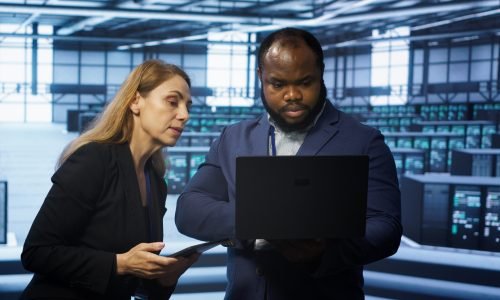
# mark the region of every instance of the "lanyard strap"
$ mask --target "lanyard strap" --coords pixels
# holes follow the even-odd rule
[[[275,130],[274,126],[271,125],[269,131],[270,140],[271,146],[271,156],[276,156],[277,154],[275,138]]]
[[[149,173],[145,168],[144,172],[146,181],[147,201],[148,221],[149,233],[148,231],[149,238],[149,242],[153,242],[156,238],[156,234],[154,224],[152,201],[151,184]]]

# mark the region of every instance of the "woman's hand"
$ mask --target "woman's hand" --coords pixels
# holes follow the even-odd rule
[[[157,279],[161,286],[174,286],[177,282],[180,276],[195,262],[196,262],[200,255],[199,253],[195,253],[187,257],[170,258],[176,261],[168,267],[167,274]]]
[[[178,278],[191,264],[195,262],[199,255],[194,255],[188,258],[178,258],[164,257],[157,254],[164,248],[165,244],[161,242],[157,242],[153,243],[142,243],[137,245],[125,253],[117,254],[117,274],[122,275],[129,274],[140,278],[149,279],[155,279],[160,278],[166,282],[175,284]]]

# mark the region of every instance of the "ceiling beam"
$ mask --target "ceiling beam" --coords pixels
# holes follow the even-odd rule
[[[393,9],[385,11],[368,11],[363,13],[338,16],[336,11],[314,18],[306,19],[301,21],[297,20],[291,23],[248,26],[242,26],[236,30],[222,31],[228,34],[240,32],[256,33],[276,30],[287,26],[310,27],[315,28],[327,26],[360,22],[371,20],[380,20],[394,17],[409,16],[428,14],[439,12],[440,13],[450,11],[467,11],[474,8],[487,8],[492,6],[497,7],[499,0],[493,0],[489,1],[486,0],[482,1],[472,1],[456,3],[434,4],[425,6],[397,9]],[[199,34],[188,36],[171,38],[162,40],[151,41],[142,45],[137,43],[132,45],[122,45],[117,48],[120,50],[125,50],[131,48],[138,48],[142,46],[156,46],[162,44],[171,44],[189,41],[206,39],[209,34]],[[339,9],[340,13],[345,13],[351,9],[376,2],[373,0],[363,0]]]
[[[121,38],[113,37],[77,36],[66,36],[39,34],[26,34],[4,33],[0,33],[0,37],[6,37],[38,39],[60,40],[67,41],[95,42],[106,43],[132,43],[147,42],[143,39]]]
[[[349,47],[364,46],[379,42],[398,41],[421,41],[450,39],[454,38],[475,36],[488,35],[494,36],[500,33],[500,29],[484,29],[486,30],[481,30],[461,32],[442,33],[436,34],[432,34],[413,36],[382,37],[372,37],[348,41],[338,43],[328,44],[322,47],[325,50],[332,48],[340,48]]]
[[[35,13],[49,15],[69,16],[90,17],[107,17],[112,18],[141,19],[179,21],[217,22],[222,23],[244,23],[267,24],[287,24],[301,20],[303,18],[280,18],[256,16],[232,15],[211,14],[190,12],[186,13],[166,11],[137,9],[113,9],[101,7],[74,7],[53,5],[13,4],[0,4],[0,12],[5,13],[16,13],[31,14]]]

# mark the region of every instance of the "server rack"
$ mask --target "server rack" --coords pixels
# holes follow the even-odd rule
[[[420,121],[410,126],[411,131],[432,133],[439,132],[447,133],[445,132],[464,134],[466,137],[466,148],[490,148],[492,144],[491,135],[495,134],[497,130],[497,124],[492,121],[480,120],[468,121]]]
[[[458,150],[453,150],[452,155],[452,162],[450,172],[452,175],[485,176],[500,177],[500,149],[460,149]]]
[[[164,152],[166,159],[167,171],[165,177],[169,193],[174,194],[180,194],[185,187],[188,181],[196,172],[200,164],[205,161],[205,157],[209,150],[209,147],[196,147],[192,146],[188,147],[177,147],[165,148]]]
[[[465,136],[457,133],[435,133],[413,132],[402,132],[398,133],[384,133],[385,137],[386,143],[391,149],[396,148],[406,148],[421,149],[426,151],[426,160],[424,168],[424,172],[447,172],[451,163],[451,151],[452,149],[464,147],[465,143]]]
[[[402,198],[402,215],[404,234],[411,239],[424,245],[439,246],[477,250],[500,252],[500,182],[497,178],[472,176],[456,176],[444,174],[428,174],[422,175],[406,174],[403,178],[401,186]]]

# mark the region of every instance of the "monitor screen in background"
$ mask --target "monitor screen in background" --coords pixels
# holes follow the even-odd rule
[[[421,154],[407,154],[405,161],[405,171],[406,173],[415,174],[423,174],[424,172],[424,155],[423,153]]]
[[[475,249],[479,249],[480,220],[481,216],[481,192],[479,186],[456,186],[455,189],[452,201],[452,210],[450,246],[460,248]]]
[[[191,146],[196,147],[209,147],[211,143],[211,137],[207,136],[201,136],[197,137],[191,137]]]
[[[402,175],[403,173],[403,154],[399,153],[393,153],[393,157],[395,162],[396,167],[398,176]]]
[[[179,194],[184,188],[186,184],[187,180],[187,154],[168,154],[167,159],[168,157],[167,166],[167,175],[166,173],[167,185],[169,194]]]
[[[396,148],[396,144],[395,140],[397,140],[393,137],[385,137],[385,142],[389,148]]]
[[[397,147],[400,148],[412,148],[412,139],[408,137],[399,137],[397,141]]]
[[[447,145],[447,141],[446,138],[442,137],[433,137],[431,141],[431,148],[434,149],[446,149]]]
[[[203,154],[191,154],[190,161],[190,165],[189,178],[192,178],[197,171],[199,165],[205,161],[205,157],[206,155],[205,153]]]
[[[442,149],[432,149],[430,152],[430,162],[429,171],[432,172],[445,172],[447,167],[447,162],[445,159],[447,153],[446,150]]]
[[[481,148],[491,148],[491,135],[496,133],[496,125],[484,125],[482,129],[482,137]]]
[[[447,133],[450,131],[449,128],[449,126],[445,125],[438,125],[436,128],[436,132],[440,132]]]
[[[461,125],[453,125],[451,128],[451,132],[453,133],[457,133],[460,134],[465,135],[465,126]]]
[[[500,187],[489,187],[487,190],[484,213],[484,225],[483,234],[481,237],[481,247],[483,250],[494,251],[500,251]]]
[[[419,149],[428,149],[430,148],[430,144],[429,141],[430,137],[415,137],[414,142],[414,148]]]
[[[461,137],[450,137],[449,141],[448,142],[448,150],[449,148],[448,155],[448,166],[451,166],[452,160],[452,149],[461,149],[465,148],[465,146],[464,139]]]
[[[435,132],[435,129],[433,125],[424,125],[422,128],[422,132],[430,133]]]
[[[464,138],[462,137],[450,137],[448,143],[449,144],[448,147],[450,149],[464,149],[465,147]]]
[[[480,135],[481,133],[480,126],[478,125],[468,125],[467,128],[467,135]]]

